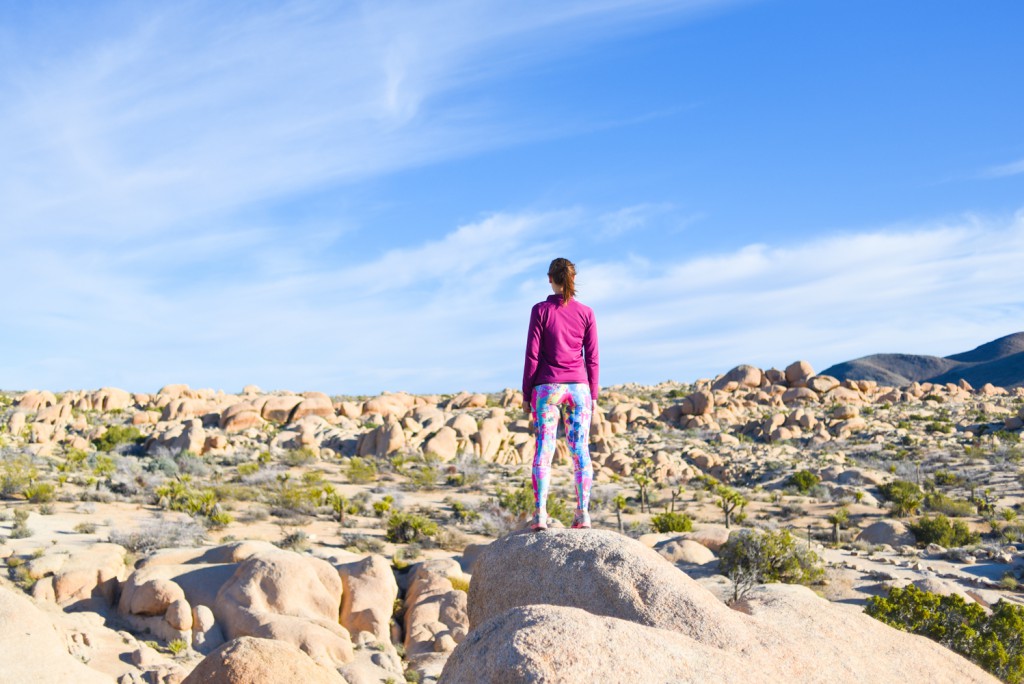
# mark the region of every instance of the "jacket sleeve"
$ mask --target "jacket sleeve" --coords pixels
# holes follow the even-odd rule
[[[592,400],[597,400],[599,392],[599,361],[598,338],[596,319],[592,314],[584,330],[583,344],[584,358]]]
[[[532,401],[533,380],[538,368],[542,333],[539,306],[534,306],[531,313],[526,346],[522,390],[525,401],[529,403]]]

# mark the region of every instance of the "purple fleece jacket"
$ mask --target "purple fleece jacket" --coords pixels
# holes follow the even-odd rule
[[[561,295],[554,294],[532,308],[526,348],[522,391],[526,401],[531,402],[534,385],[554,383],[588,383],[593,400],[597,400],[599,388],[599,362],[597,329],[595,317],[591,308],[572,299],[563,307]]]

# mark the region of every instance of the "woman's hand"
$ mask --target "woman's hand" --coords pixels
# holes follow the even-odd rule
[[[529,401],[524,398],[522,402],[522,409],[524,413],[528,414],[532,414],[532,408]]]

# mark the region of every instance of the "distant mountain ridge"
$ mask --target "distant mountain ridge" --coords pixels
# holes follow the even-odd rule
[[[842,380],[873,380],[885,385],[902,386],[915,382],[955,383],[963,379],[976,388],[989,382],[994,385],[1009,388],[1024,386],[1024,332],[1018,332],[981,345],[973,350],[944,357],[907,354],[874,354],[834,365],[822,372]]]

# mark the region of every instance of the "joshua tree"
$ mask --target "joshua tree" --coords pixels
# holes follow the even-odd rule
[[[741,495],[738,491],[724,485],[716,485],[714,492],[719,498],[718,506],[722,509],[725,516],[725,527],[729,528],[735,512],[738,508],[741,512],[748,502],[747,499]]]
[[[640,509],[642,514],[646,506],[647,512],[650,512],[650,506],[648,498],[648,493],[649,489],[654,482],[654,468],[653,463],[650,457],[645,456],[636,462],[632,472],[632,476],[639,489],[640,503]]]
[[[622,512],[626,506],[626,498],[621,494],[619,494],[614,497],[613,502],[615,509],[617,519],[618,529],[620,533],[624,533],[624,530],[622,518]]]
[[[840,527],[849,521],[849,510],[844,506],[828,515],[828,521],[833,527],[833,541],[836,545],[840,543]]]

